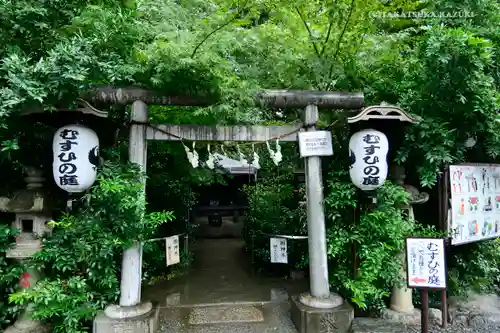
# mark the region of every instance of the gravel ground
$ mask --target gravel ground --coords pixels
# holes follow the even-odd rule
[[[421,326],[409,326],[401,324],[391,323],[381,319],[363,318],[356,318],[353,323],[352,333],[421,333]],[[500,332],[500,328],[498,324],[491,324],[485,323],[480,326],[473,327],[463,324],[457,324],[450,325],[445,329],[438,326],[431,325],[429,328],[429,333],[496,333]]]
[[[445,329],[442,328],[438,326],[433,326],[429,327],[429,333],[489,333],[498,332],[498,330],[496,329],[491,331],[482,329],[481,330],[472,328],[464,325],[460,325],[456,324],[457,325],[450,325]],[[421,333],[421,328],[419,327],[408,327],[406,331],[403,332],[407,333]]]

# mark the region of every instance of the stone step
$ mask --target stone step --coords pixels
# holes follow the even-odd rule
[[[238,304],[239,303],[219,305],[215,304],[209,305],[198,305],[190,307],[185,306],[177,307],[165,307],[160,309],[160,321],[158,333],[259,333],[268,332],[291,333],[297,333],[290,319],[289,310],[289,303],[268,303],[250,304],[246,303]]]
[[[289,295],[286,289],[282,288],[266,288],[266,289],[253,292],[236,292],[232,293],[228,290],[226,294],[221,291],[213,291],[206,293],[209,295],[200,295],[196,293],[196,289],[191,292],[171,292],[165,295],[164,293],[157,293],[155,298],[153,300],[162,307],[197,307],[220,306],[232,306],[236,304],[243,305],[262,305],[268,303],[281,303],[289,301]],[[203,292],[200,287],[199,293]]]
[[[238,306],[213,306],[192,308],[188,320],[188,324],[193,325],[213,324],[230,323],[237,323],[260,322],[264,321],[264,316],[261,309],[254,306]]]

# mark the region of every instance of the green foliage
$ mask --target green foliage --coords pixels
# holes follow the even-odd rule
[[[298,185],[294,173],[297,169],[299,158],[297,154],[295,145],[287,144],[281,144],[283,161],[276,167],[266,151],[259,151],[261,168],[258,174],[255,184],[246,185],[243,190],[248,202],[248,208],[245,215],[245,228],[243,236],[249,249],[253,254],[254,260],[260,270],[270,262],[269,240],[271,235],[295,235],[300,236],[307,235],[307,222],[305,200],[305,188],[302,184]],[[288,245],[288,262],[292,268],[303,268],[308,264],[307,251],[307,240],[289,240]]]
[[[9,303],[8,292],[17,288],[19,278],[23,272],[23,266],[5,257],[7,250],[11,247],[14,237],[17,233],[17,230],[10,228],[9,226],[0,224],[0,289],[2,292],[0,295],[0,329],[4,328],[7,324],[11,323],[18,313],[19,313],[20,307]]]
[[[288,182],[285,176],[259,180],[256,185],[246,185],[244,191],[248,200],[248,209],[245,216],[245,229],[244,237],[247,244],[254,253],[256,261],[261,264],[268,263],[270,259],[269,244],[269,238],[273,235],[307,235],[307,227],[305,205],[304,199],[306,190],[302,187],[296,191],[288,178]],[[304,267],[307,250],[307,242],[302,240],[294,240],[289,242],[288,252],[289,254],[289,263],[296,268]]]
[[[448,262],[448,283],[451,293],[455,295],[464,296],[469,292],[484,293],[493,293],[497,291],[500,286],[500,241],[496,239],[472,244],[468,244],[461,246],[452,248],[451,253],[453,260]]]
[[[320,1],[273,1],[255,0],[240,2],[222,0],[202,1],[147,0],[137,1],[6,1],[0,3],[1,36],[4,43],[0,50],[3,60],[0,69],[0,124],[4,127],[6,118],[11,112],[33,107],[63,105],[72,102],[82,90],[93,85],[138,85],[172,94],[203,96],[216,103],[212,106],[193,110],[194,118],[224,123],[252,123],[265,121],[265,114],[253,106],[252,94],[262,88],[365,90],[368,103],[385,101],[401,105],[406,110],[423,117],[425,121],[409,130],[398,159],[402,163],[411,163],[417,167],[423,186],[434,185],[436,170],[446,163],[464,160],[468,152],[462,144],[470,134],[480,138],[475,153],[487,149],[487,157],[495,158],[498,154],[499,133],[497,121],[499,72],[498,67],[498,5],[494,0],[459,2],[452,0],[436,0],[426,3],[402,0],[384,4],[376,0],[365,2],[362,7],[354,1],[344,0],[326,4]],[[417,11],[425,8],[429,11],[466,11],[475,14],[473,18],[437,18],[422,20],[396,20],[383,13]],[[16,142],[9,133],[3,133],[4,145],[6,154],[16,148]]]
[[[412,75],[412,95],[404,96],[403,103],[417,114],[425,117],[425,121],[411,128],[406,135],[404,148],[400,151],[399,160],[403,162],[418,162],[422,185],[430,186],[435,184],[437,171],[444,164],[464,161],[467,153],[465,142],[469,136],[479,137],[479,144],[476,149],[486,150],[486,157],[495,158],[500,154],[500,140],[498,135],[497,110],[499,106],[498,93],[495,88],[495,81],[491,74],[494,64],[493,46],[490,41],[462,29],[452,29],[444,30],[436,27],[429,31],[416,56],[421,59],[414,70],[419,72],[418,78]],[[432,99],[422,97],[432,90]],[[455,93],[450,95],[450,90]]]
[[[397,162],[415,166],[423,186],[431,187],[436,184],[437,172],[446,164],[465,162],[492,162],[498,157],[500,144],[498,132],[499,84],[499,10],[497,1],[470,1],[436,0],[428,3],[428,10],[438,13],[459,12],[473,14],[473,17],[442,17],[420,20],[418,25],[395,33],[369,37],[359,52],[361,57],[356,63],[359,75],[367,75],[362,79],[367,89],[368,97],[377,103],[383,101],[399,105],[405,110],[423,118],[422,122],[409,128],[397,157]],[[477,137],[477,144],[472,149],[465,147],[465,141],[470,137]]]
[[[50,321],[54,326],[54,332],[74,333],[87,331],[89,322],[97,312],[110,302],[115,302],[119,294],[119,276],[122,251],[137,242],[142,242],[151,237],[159,225],[173,219],[173,215],[169,212],[146,214],[144,192],[139,180],[143,176],[135,166],[109,163],[104,165],[98,176],[98,184],[87,194],[82,199],[83,208],[71,214],[65,214],[57,221],[51,222],[53,233],[44,239],[44,248],[34,257],[34,263],[44,270],[47,277],[30,290],[24,290],[11,296],[11,300],[16,303],[34,302],[34,317],[44,321]]]
[[[187,271],[187,270],[192,264],[194,260],[194,256],[192,252],[187,252],[184,246],[180,246],[180,260],[179,264],[167,267],[166,266],[166,258],[165,243],[161,241],[156,241],[152,242],[145,242],[143,248],[143,283],[152,284],[160,280],[172,280],[183,276]],[[183,242],[181,237],[181,244]]]
[[[404,239],[414,231],[414,222],[409,220],[399,207],[407,203],[408,195],[402,188],[388,182],[376,192],[376,204],[362,205],[358,224],[353,224],[353,213],[358,204],[356,197],[357,190],[348,179],[345,172],[333,172],[328,179],[328,194],[325,198],[325,208],[329,220],[327,237],[330,265],[336,269],[330,271],[330,284],[361,309],[378,310],[384,307],[384,302],[394,284],[400,284],[400,271],[403,263],[398,256],[404,249]],[[359,267],[353,272],[354,263],[351,254],[354,245],[359,259]]]
[[[173,108],[152,108],[153,119],[163,122],[209,124],[261,123],[277,120],[275,113],[255,107],[252,96],[260,88],[364,90],[367,104],[389,102],[423,118],[422,122],[409,128],[397,156],[398,163],[414,166],[423,186],[434,186],[438,170],[445,164],[465,161],[490,162],[500,155],[500,135],[498,118],[500,73],[498,60],[500,23],[498,2],[494,0],[473,1],[435,0],[425,3],[403,0],[390,2],[338,0],[334,2],[315,1],[139,0],[69,0],[5,0],[0,2],[0,56],[0,122],[1,160],[3,169],[22,166],[29,162],[19,151],[27,137],[34,151],[50,136],[24,129],[24,123],[14,116],[27,109],[69,106],[83,90],[96,85],[136,85],[170,94],[202,96],[215,103],[208,108],[189,108],[190,116],[179,115],[180,110]],[[129,198],[120,204],[117,198],[137,194],[109,173],[88,197],[95,205],[72,216],[64,216],[55,224],[56,230],[37,260],[46,268],[51,278],[40,285],[40,298],[35,294],[18,295],[18,299],[35,299],[40,318],[51,318],[62,331],[63,324],[76,331],[89,314],[117,297],[117,264],[120,249],[151,234],[157,224],[145,225],[144,212],[134,212],[134,203]],[[400,241],[410,228],[396,207],[403,199],[398,190],[389,184],[380,190],[376,210],[363,213],[359,225],[351,226],[357,201],[354,189],[345,175],[335,173],[329,181],[329,193],[325,199],[329,221],[329,256],[338,268],[333,272],[332,281],[361,307],[377,308],[394,280],[397,263],[393,260],[381,271],[389,257],[400,249]],[[208,184],[222,181],[205,170],[186,170],[185,158],[179,145],[161,143],[151,147],[148,187],[155,209],[167,201],[176,207],[176,217],[195,202],[194,183]],[[293,193],[290,179],[271,180],[278,173],[276,168],[262,168],[262,182],[253,190],[246,189],[252,203],[249,218],[252,222],[249,233],[304,233],[303,211],[298,205],[301,195]],[[472,18],[437,18],[421,20],[395,20],[382,14],[387,12],[420,10],[424,7],[436,11],[469,11],[476,15]],[[343,117],[326,115],[323,119],[340,121],[333,134],[343,149],[335,153],[347,154],[345,139],[349,135]],[[354,276],[348,271],[351,244],[357,244],[362,262],[359,272]],[[495,271],[481,262],[472,262],[479,275],[489,276]],[[464,268],[474,257],[464,256],[463,263],[457,265],[457,279],[464,278]],[[470,150],[463,144],[469,136],[477,137],[478,144]],[[492,248],[479,247],[477,251],[488,258],[496,253]],[[283,110],[285,120],[298,118],[291,110]],[[52,301],[44,290],[58,293],[60,301]],[[75,313],[63,308],[76,299]],[[105,210],[107,197],[112,198],[112,209]],[[268,249],[267,239],[259,249]],[[91,309],[79,312],[78,305]],[[44,300],[51,306],[42,309]],[[373,12],[383,12],[374,19]],[[348,170],[343,164],[338,170]]]
[[[41,105],[51,106],[69,104],[84,89],[99,84],[122,85],[133,84],[159,90],[165,93],[202,96],[217,103],[213,106],[200,110],[200,114],[216,114],[218,121],[254,122],[261,118],[261,112],[253,104],[253,94],[260,88],[344,89],[349,88],[352,75],[345,73],[344,64],[349,64],[363,41],[362,35],[375,29],[374,21],[369,19],[370,10],[387,10],[375,0],[371,0],[358,7],[354,1],[344,0],[331,4],[315,1],[301,1],[297,2],[252,0],[243,2],[222,0],[202,1],[147,0],[135,1],[102,0],[86,1],[57,1],[7,0],[0,3],[1,38],[4,42],[0,50],[3,60],[0,69],[0,116],[5,117],[14,111]],[[396,1],[392,7],[407,7],[406,1]]]

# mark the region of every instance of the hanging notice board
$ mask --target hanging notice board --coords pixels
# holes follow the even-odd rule
[[[500,236],[500,165],[484,164],[485,165],[478,164],[476,165],[453,165],[449,167],[451,200],[451,223],[449,227],[452,239],[450,244],[457,245],[475,242]]]

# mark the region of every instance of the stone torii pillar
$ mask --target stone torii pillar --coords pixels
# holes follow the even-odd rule
[[[95,318],[93,332],[96,333],[102,333],[141,332],[148,333],[156,331],[158,323],[158,312],[159,308],[154,308],[150,301],[141,302],[142,274],[142,244],[137,243],[130,248],[124,250],[122,258],[120,293],[120,298],[119,305],[109,305],[102,314]],[[146,170],[147,158],[147,146],[146,133],[148,118],[148,109],[146,104],[141,101],[136,101],[132,103],[129,145],[129,161],[138,165],[144,173]],[[146,179],[141,179],[142,185],[145,193]]]

